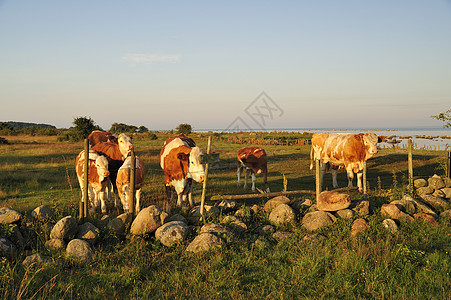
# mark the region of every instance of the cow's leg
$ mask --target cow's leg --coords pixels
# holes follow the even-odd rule
[[[106,214],[107,212],[107,210],[104,198],[105,198],[105,191],[103,190],[101,190],[98,194],[99,199],[101,204],[101,208],[102,214]]]
[[[173,199],[173,190],[171,185],[165,185],[166,191],[166,195],[167,197],[166,202],[163,208],[166,212],[170,213],[171,208]]]
[[[98,207],[98,202],[96,193],[92,187],[93,186],[88,185],[88,201],[91,207],[89,210],[89,211],[92,216],[95,212],[95,208]]]
[[[240,186],[240,177],[242,169],[242,167],[240,163],[238,163],[237,170],[237,186]]]
[[[249,176],[250,170],[248,169],[246,169],[245,172],[244,188],[245,189],[247,189],[247,184]]]
[[[256,178],[256,174],[253,172],[251,172],[252,180],[252,191],[255,191]]]
[[[363,171],[361,169],[357,174],[357,184],[359,191],[359,192],[363,192],[362,179],[363,175]]]
[[[332,178],[333,186],[334,188],[338,188],[337,178],[338,168],[332,167],[331,170]]]
[[[264,181],[267,194],[268,193],[270,193],[270,191],[267,180],[267,169],[265,169],[263,170],[264,176]]]
[[[192,196],[192,190],[193,182],[192,178],[188,178],[187,181],[185,189],[187,189],[188,198],[189,204],[190,207],[194,207],[194,202]]]
[[[348,185],[348,187],[353,187],[353,183],[352,182],[354,177],[354,173],[352,169],[347,169]]]

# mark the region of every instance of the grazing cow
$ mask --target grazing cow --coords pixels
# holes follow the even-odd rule
[[[112,183],[115,196],[115,206],[119,207],[120,203],[116,182],[118,169],[122,166],[123,162],[129,153],[134,150],[131,140],[128,136],[124,134],[120,134],[118,138],[118,143],[106,142],[101,142],[93,146],[91,149],[102,155],[105,155],[108,159],[108,164],[110,175],[110,179]]]
[[[270,192],[267,181],[267,157],[266,153],[264,149],[259,147],[247,147],[239,150],[237,155],[238,163],[237,173],[238,183],[236,184],[240,185],[240,175],[243,168],[245,169],[245,175],[244,188],[247,188],[247,184],[249,173],[251,173],[252,177],[252,191],[255,191],[256,175],[257,174],[263,173],[264,177],[264,181],[266,189],[266,192]]]
[[[182,207],[182,201],[186,200],[186,196],[188,196],[189,204],[192,208],[194,204],[192,197],[192,180],[199,182],[203,182],[205,177],[204,167],[201,163],[201,155],[203,154],[200,148],[196,147],[195,143],[192,139],[180,134],[179,136],[168,138],[165,142],[160,154],[160,167],[164,170],[166,191],[168,202],[168,207],[172,202],[173,194],[172,187],[174,187],[178,196],[177,207]]]
[[[89,144],[91,147],[101,142],[110,142],[118,144],[118,140],[117,136],[109,132],[99,131],[98,130],[91,132],[88,137]]]
[[[120,168],[117,174],[116,184],[123,207],[124,212],[129,212],[128,202],[130,189],[130,179],[131,163],[132,161],[131,157],[127,157],[123,164]],[[145,170],[143,160],[136,156],[135,163],[135,196],[136,200],[135,209],[135,213],[139,213],[140,209],[140,198],[141,190],[143,183],[144,176]]]
[[[327,164],[330,163],[332,167],[333,188],[338,187],[337,180],[337,169],[342,166],[346,169],[348,177],[348,187],[352,187],[352,181],[356,172],[357,176],[357,184],[360,193],[363,191],[362,184],[362,179],[364,164],[365,161],[374,156],[377,152],[376,143],[383,141],[384,137],[379,137],[373,133],[358,134],[348,133],[331,133],[327,134],[314,134],[312,137],[312,147],[310,155],[311,159],[310,169],[313,169],[313,159],[320,159],[322,172],[321,179],[321,184],[323,181],[323,175]]]
[[[107,179],[109,175],[108,166],[108,161],[106,157],[98,154],[97,152],[90,150],[89,152],[88,175],[88,193],[92,207],[90,211],[94,213],[95,209],[99,204],[100,199],[102,213],[106,213],[106,206],[104,201],[104,197],[105,189],[107,185]],[[82,199],[84,196],[84,170],[85,152],[83,149],[78,155],[76,159],[76,172],[82,192]]]

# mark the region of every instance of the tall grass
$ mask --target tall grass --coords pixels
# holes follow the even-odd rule
[[[255,229],[260,225],[269,224],[267,212],[246,217],[249,230],[221,249],[206,253],[193,254],[183,251],[199,229],[194,227],[189,239],[180,245],[165,247],[152,237],[131,239],[113,235],[100,225],[98,215],[89,220],[101,229],[100,241],[94,246],[95,260],[89,264],[68,260],[63,251],[50,251],[43,246],[49,234],[41,224],[28,225],[26,252],[19,252],[13,260],[3,259],[0,268],[0,298],[5,299],[103,299],[107,298],[148,299],[266,299],[297,299],[301,298],[338,299],[374,298],[379,299],[450,299],[451,243],[450,221],[443,219],[434,227],[420,221],[401,225],[399,233],[391,234],[381,225],[382,219],[378,213],[381,205],[401,197],[406,185],[407,156],[395,149],[386,149],[368,162],[369,196],[374,213],[365,217],[371,228],[353,239],[350,235],[352,220],[338,220],[334,225],[318,231],[327,238],[320,242],[310,242],[303,240],[307,233],[299,223],[305,211],[298,211],[296,224],[277,228],[291,231],[292,235],[287,240],[278,241],[268,235],[269,246],[260,248],[254,242],[258,236]],[[57,214],[55,220],[68,214],[77,215],[80,194],[73,164],[75,157],[82,148],[82,144],[70,144],[39,140],[37,136],[32,138],[38,142],[16,141],[11,145],[0,146],[0,199],[3,205],[27,212],[41,204],[50,205]],[[314,189],[313,172],[309,170],[309,147],[268,145],[269,183],[272,191],[281,191],[286,184],[288,190],[303,189]],[[137,155],[143,158],[147,171],[142,194],[143,207],[164,200],[163,173],[159,166],[158,155],[166,135],[158,134],[158,140],[134,139]],[[236,151],[243,145],[214,141],[212,149],[220,153],[221,162],[211,165],[207,199],[214,194],[246,193],[243,189],[236,186]],[[427,151],[414,152],[414,166],[418,176],[431,176],[444,153]],[[55,262],[25,267],[20,264],[26,254],[37,251],[52,258]],[[242,205],[248,207],[253,204],[263,205],[267,199],[243,200]],[[206,148],[206,136],[193,135],[200,148]],[[348,185],[345,173],[340,171],[338,181],[340,186]],[[11,235],[10,229],[0,225],[0,236]],[[195,185],[194,197],[198,201],[201,189],[200,185]],[[326,187],[331,189],[331,177],[328,173],[325,178]],[[257,187],[263,187],[262,177],[257,177]],[[32,221],[28,213],[22,224]],[[352,198],[361,198],[361,194],[353,193]],[[115,214],[111,202],[108,208]]]

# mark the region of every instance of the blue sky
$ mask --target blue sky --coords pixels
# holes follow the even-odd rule
[[[196,129],[210,128],[225,129],[238,119],[242,128],[341,128],[442,126],[440,122],[429,117],[451,108],[451,1],[347,1],[101,1],[25,1],[0,0],[0,121],[18,121],[46,123],[65,128],[72,126],[73,117],[88,116],[104,129],[109,129],[112,123],[117,122],[157,129],[172,129],[181,123],[189,123]]]

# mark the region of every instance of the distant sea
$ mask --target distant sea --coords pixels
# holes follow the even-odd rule
[[[415,128],[360,128],[343,128],[339,129],[327,128],[286,128],[251,130],[242,130],[245,131],[268,132],[297,132],[301,133],[305,132],[312,133],[343,132],[358,133],[373,132],[379,136],[389,137],[385,142],[378,144],[384,148],[389,148],[397,145],[400,147],[406,147],[409,139],[412,139],[415,149],[446,150],[451,150],[451,128],[435,127],[421,127]],[[206,131],[221,132],[225,130],[197,130],[200,131]]]

